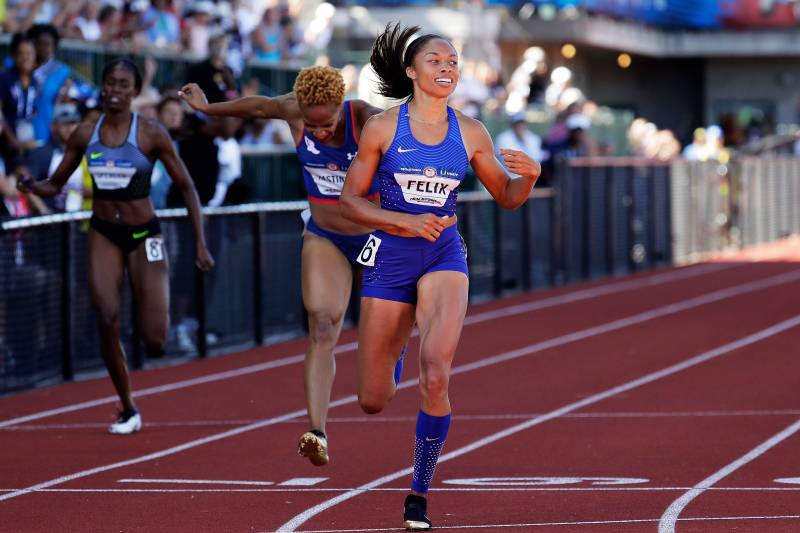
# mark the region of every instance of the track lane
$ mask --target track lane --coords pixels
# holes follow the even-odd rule
[[[653,301],[650,301],[646,302],[648,303],[652,306]],[[784,270],[788,268],[789,267],[784,266],[780,268],[783,268]],[[485,355],[485,352],[480,354],[476,357],[480,357],[480,355]],[[536,325],[542,326],[542,322],[545,322],[543,321]],[[595,309],[594,314],[595,318],[597,314]],[[294,378],[295,380],[293,383],[296,385],[296,378]],[[546,325],[546,322],[543,324]],[[591,314],[590,312],[589,314]],[[580,318],[579,316],[578,318]]]
[[[132,373],[138,388],[134,393],[136,398],[239,377],[301,362],[306,344],[304,338],[267,347],[255,348],[223,358],[196,360],[184,365],[165,367]],[[516,313],[547,308],[650,287],[654,284],[669,283],[701,276],[712,275],[716,272],[748,265],[732,264],[703,264],[695,266],[637,275],[623,280],[608,280],[549,290],[545,293],[530,293],[473,306],[466,321],[467,326],[482,322],[494,315],[502,318],[507,312]],[[111,391],[106,377],[84,381],[29,391],[0,400],[0,428],[52,416],[116,402],[116,395],[100,395]],[[356,332],[352,329],[343,332],[337,352],[348,353],[355,349]],[[72,399],[72,404],[47,405],[53,402],[62,402],[64,397]],[[40,410],[20,416],[20,412],[35,410]]]
[[[223,453],[216,452],[212,450],[210,453],[212,453],[212,456],[225,456],[225,454]],[[230,445],[228,444],[234,445],[238,442],[238,438],[237,441],[232,441],[223,443],[219,443],[221,444]],[[407,433],[407,429],[405,429],[403,433]],[[266,447],[266,449],[273,449],[270,447]],[[397,454],[392,454],[395,455]]]
[[[198,397],[173,397],[160,395],[145,399],[140,404],[144,413],[155,413],[171,421],[198,412],[212,419],[280,417],[302,405],[302,392],[296,385],[300,378],[296,369],[285,368],[270,374],[271,381],[262,381],[257,375],[237,380],[237,386],[233,392],[227,381],[206,385],[206,393]],[[657,286],[650,289],[647,298],[630,298],[630,294],[604,300],[608,304],[606,316],[622,316],[631,308],[635,310],[648,309],[657,301],[674,302],[698,292],[696,288],[679,286]],[[546,339],[553,333],[568,332],[571,325],[593,324],[598,318],[597,313],[589,306],[574,303],[569,309],[571,320],[565,321],[555,314],[545,314],[537,319],[536,338]],[[99,439],[80,453],[69,458],[78,460],[71,464],[62,459],[20,471],[13,464],[8,466],[18,474],[31,476],[30,480],[41,479],[38,468],[53,466],[51,472],[69,474],[79,468],[91,468],[97,463],[93,461],[109,444],[104,440]],[[43,442],[33,434],[21,435],[17,432],[10,441],[9,446],[25,451],[32,445],[42,457],[55,457],[60,445],[55,438]],[[498,348],[517,347],[515,331],[527,327],[528,315],[519,315],[497,322]],[[345,365],[341,365],[334,397],[346,397],[354,388],[354,358],[345,358]],[[177,446],[187,441],[177,432],[161,431],[164,440],[156,441],[154,433],[144,446],[148,453],[154,453],[161,449]],[[479,329],[466,331],[464,346],[479,348],[484,336]],[[706,290],[718,287],[730,287],[730,276],[719,274],[704,283]],[[763,275],[791,271],[786,265],[766,265],[750,265]],[[473,351],[465,350],[458,356],[462,359],[479,359],[486,355],[482,349]],[[743,281],[753,276],[751,271],[731,271],[734,281]],[[64,422],[86,422],[79,412],[59,419]],[[130,438],[109,441],[124,448],[131,444]],[[130,452],[142,453],[142,442],[136,440]],[[275,390],[289,391],[289,394],[272,394]],[[215,432],[210,431],[200,437],[210,438]],[[54,445],[49,454],[47,445]],[[244,379],[247,386],[241,386]],[[0,438],[8,436],[0,433]]]

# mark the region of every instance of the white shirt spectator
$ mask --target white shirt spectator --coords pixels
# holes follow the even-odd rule
[[[81,16],[76,19],[75,24],[80,31],[83,39],[87,41],[98,41],[102,36],[101,27],[97,19],[88,20]]]
[[[545,153],[542,149],[542,142],[540,137],[528,129],[522,113],[512,116],[512,127],[500,133],[495,140],[495,145],[496,149],[509,149],[522,151],[538,162],[543,161]],[[499,158],[501,162],[504,160]]]

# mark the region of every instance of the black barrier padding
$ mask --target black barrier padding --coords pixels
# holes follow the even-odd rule
[[[494,202],[467,202],[459,205],[459,230],[467,243],[468,253],[468,264],[470,275],[470,301],[476,302],[490,299],[494,294],[494,288],[496,271],[495,246],[495,207]]]
[[[57,227],[44,226],[35,228],[13,231],[0,234],[0,393],[27,388],[62,377],[62,327],[60,301],[63,280],[59,269],[63,243]]]
[[[252,230],[252,215],[208,216],[206,234],[210,250],[217,264],[206,276],[205,290],[208,327],[207,341],[209,350],[219,350],[253,343],[254,315],[255,296],[253,291],[255,242]]]
[[[498,220],[500,236],[496,241],[497,252],[499,256],[500,263],[498,272],[500,277],[497,281],[500,294],[511,294],[522,291],[525,286],[524,260],[525,256],[523,247],[524,217],[524,211],[520,209],[513,210],[497,209],[499,215]]]
[[[529,228],[528,233],[532,244],[528,247],[529,261],[529,287],[535,289],[553,286],[555,277],[555,269],[553,219],[554,214],[553,210],[554,202],[552,198],[536,198],[528,201],[527,207]]]
[[[609,236],[609,227],[607,222],[609,217],[608,204],[608,176],[606,167],[588,168],[585,186],[585,232],[586,238],[585,242],[587,251],[585,259],[587,263],[584,269],[584,275],[591,279],[601,277],[609,274],[609,250],[607,244]]]
[[[266,213],[263,220],[262,234],[264,269],[264,286],[262,307],[264,320],[264,329],[268,342],[301,335],[304,331],[306,320],[301,296],[300,257],[302,242],[303,223],[298,212]]]

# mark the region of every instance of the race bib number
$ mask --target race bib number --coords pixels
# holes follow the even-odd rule
[[[457,189],[461,182],[459,180],[436,176],[432,176],[413,174],[395,173],[394,176],[397,183],[401,189],[406,202],[410,204],[437,207],[443,207],[452,192]]]
[[[159,237],[153,237],[145,240],[145,247],[147,259],[150,262],[164,261],[164,256],[163,239]]]
[[[105,190],[114,190],[125,189],[129,184],[136,171],[136,169],[132,162],[124,161],[98,160],[92,161],[88,162],[89,171],[98,189]]]
[[[377,253],[382,241],[373,235],[370,235],[366,243],[359,254],[357,262],[365,266],[374,266]]]
[[[335,170],[327,168],[320,168],[305,166],[305,168],[309,173],[321,194],[328,196],[340,196],[344,183],[346,172],[341,170]]]

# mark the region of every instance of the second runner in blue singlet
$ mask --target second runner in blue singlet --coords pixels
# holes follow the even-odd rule
[[[344,101],[345,130],[344,145],[337,147],[331,147],[316,141],[313,135],[304,130],[300,141],[295,148],[302,167],[302,172],[309,201],[317,203],[338,203],[347,171],[358,150],[358,140],[356,136],[354,110],[349,101]],[[325,238],[333,243],[351,263],[355,263],[358,254],[366,243],[368,235],[349,235],[333,232],[319,227],[312,218],[308,221],[306,229],[310,232]],[[377,194],[377,183],[373,183],[369,198],[374,198]]]

